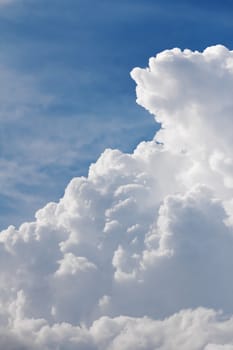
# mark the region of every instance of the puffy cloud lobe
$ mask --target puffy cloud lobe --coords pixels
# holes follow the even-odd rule
[[[5,330],[0,331],[1,339],[1,344],[6,350],[18,349],[27,350],[31,349],[44,350],[57,348],[71,350],[103,350],[101,349],[115,350],[119,349],[126,350],[137,350],[160,349],[168,350],[172,349],[191,350],[231,350],[233,346],[233,339],[232,332],[233,318],[226,319],[220,314],[212,310],[199,308],[194,311],[190,310],[182,311],[164,320],[153,320],[147,317],[137,318],[133,318],[125,316],[120,316],[116,318],[102,317],[94,322],[88,329],[84,326],[76,327],[66,323],[55,324],[51,326],[44,320],[21,320],[19,325],[16,320],[11,330]]]
[[[161,129],[152,141],[140,143],[132,154],[124,154],[117,150],[106,150],[90,168],[88,176],[72,179],[59,203],[50,203],[36,213],[36,222],[25,223],[17,229],[11,226],[0,234],[0,323],[4,341],[4,348],[41,349],[53,349],[59,346],[71,349],[231,349],[233,342],[231,334],[232,318],[224,319],[215,311],[220,309],[227,314],[233,313],[233,285],[231,274],[233,264],[232,145],[232,123],[233,53],[222,46],[216,46],[207,49],[202,53],[176,49],[163,52],[150,60],[149,68],[133,70],[132,75],[137,83],[137,101],[152,113],[161,124]]]
[[[155,136],[156,140],[163,143],[165,148],[171,151],[187,152],[194,163],[197,158],[203,172],[209,170],[201,161],[210,163],[211,169],[224,174],[221,179],[226,181],[227,186],[232,188],[232,156],[231,152],[232,146],[232,101],[231,95],[233,80],[233,61],[232,52],[219,45],[214,47],[207,48],[203,53],[176,49],[164,51],[149,61],[149,68],[143,69],[135,68],[131,73],[137,84],[137,102],[143,106],[156,116],[156,120],[162,124],[162,128]]]

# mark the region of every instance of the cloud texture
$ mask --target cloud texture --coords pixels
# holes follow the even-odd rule
[[[148,350],[153,349],[228,350],[233,349],[232,327],[233,323],[233,282],[232,278],[233,262],[233,161],[232,157],[233,141],[232,135],[233,123],[233,53],[221,45],[208,48],[202,53],[176,49],[165,51],[150,59],[148,69],[135,68],[131,74],[137,85],[137,102],[154,115],[161,128],[152,141],[140,143],[132,154],[125,154],[117,150],[107,149],[90,168],[88,177],[74,178],[67,187],[63,198],[57,203],[50,203],[36,213],[36,222],[25,223],[18,229],[11,226],[0,234],[0,323],[1,347],[5,349],[107,349]]]

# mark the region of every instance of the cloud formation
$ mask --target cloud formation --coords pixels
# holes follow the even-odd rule
[[[233,282],[231,276],[233,265],[233,199],[232,126],[233,53],[221,45],[208,48],[202,53],[176,49],[165,51],[150,59],[148,69],[135,68],[131,74],[137,85],[137,102],[154,115],[161,128],[150,142],[141,142],[132,154],[125,154],[117,150],[106,149],[95,164],[90,165],[88,177],[74,178],[67,187],[64,195],[58,203],[49,203],[36,213],[36,221],[22,224],[18,229],[11,226],[0,234],[0,323],[4,349],[96,349],[165,349],[226,350],[233,349],[232,325],[233,303]]]

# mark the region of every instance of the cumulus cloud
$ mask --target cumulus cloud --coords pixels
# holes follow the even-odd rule
[[[31,319],[15,321],[11,330],[0,330],[1,344],[7,350],[17,349],[27,350],[32,348],[39,350],[45,349],[90,350],[100,350],[104,349],[115,350],[121,349],[126,350],[132,349],[137,350],[158,349],[171,350],[169,349],[194,350],[200,349],[207,350],[231,350],[233,339],[232,332],[233,322],[232,318],[225,319],[221,314],[214,311],[201,308],[194,310],[185,310],[171,316],[164,320],[154,320],[148,317],[134,318],[125,316],[121,316],[114,318],[110,318],[105,316],[98,319],[88,328],[84,326],[73,326],[67,323],[62,323],[50,325],[44,320],[35,320]]]
[[[117,150],[107,149],[94,164],[90,166],[88,177],[74,178],[67,187],[64,195],[58,203],[49,203],[36,213],[36,221],[22,224],[18,229],[12,226],[0,233],[0,326],[4,349],[110,349],[191,349],[195,350],[232,349],[233,282],[231,276],[233,265],[233,200],[232,117],[233,105],[231,93],[233,86],[233,53],[221,45],[205,49],[204,53],[175,49],[165,51],[150,59],[148,69],[135,68],[131,74],[137,85],[137,102],[154,115],[161,128],[150,142],[141,142],[132,154],[125,154]]]

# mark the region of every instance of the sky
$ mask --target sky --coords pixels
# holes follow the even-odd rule
[[[130,153],[141,140],[150,140],[159,126],[154,123],[154,118],[135,104],[135,85],[129,75],[130,71],[136,66],[145,67],[149,58],[162,50],[175,47],[203,50],[207,46],[220,43],[232,48],[232,5],[230,1],[223,0],[220,5],[218,1],[198,1],[104,1],[56,0],[50,1],[17,0],[1,1],[0,22],[0,69],[1,73],[0,148],[1,175],[0,180],[0,228],[5,228],[11,224],[17,225],[33,219],[35,211],[50,200],[58,200],[71,178],[75,176],[86,175],[91,162],[94,162],[105,148],[116,148]]]
[[[232,6],[230,1],[156,1],[79,1],[1,0],[0,5],[0,77],[0,175],[0,350],[233,350],[233,280],[233,137],[233,50],[231,42]]]

